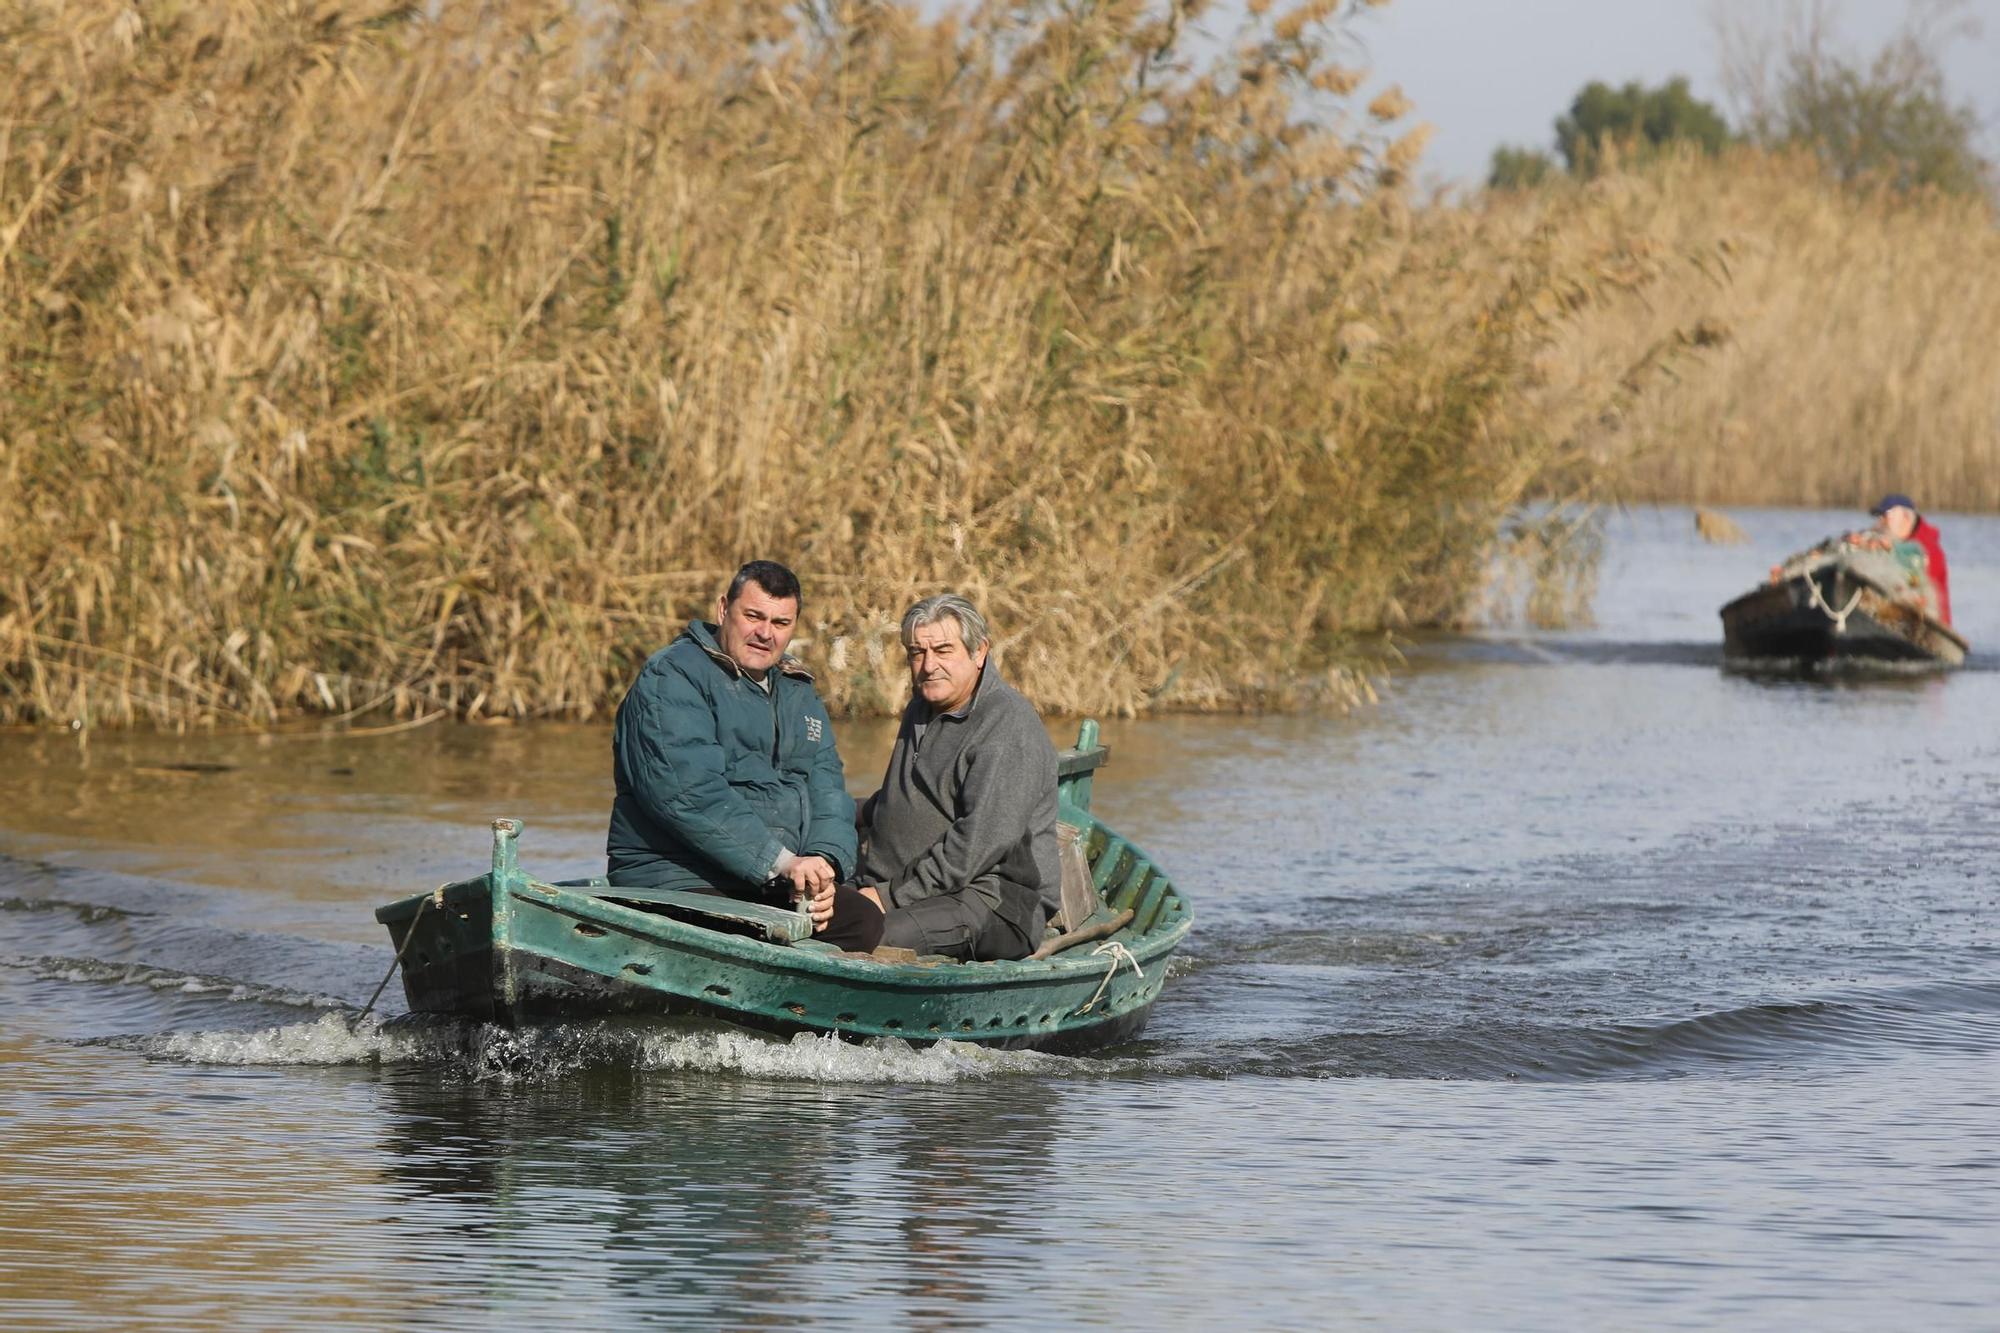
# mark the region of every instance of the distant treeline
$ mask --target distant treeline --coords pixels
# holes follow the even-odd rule
[[[1850,500],[1930,447],[1943,479],[1966,450],[1976,390],[1994,383],[1992,225],[1966,204],[1829,190],[1807,167],[1723,155],[1459,205],[1424,205],[1409,184],[1425,135],[1393,92],[1324,127],[1361,80],[1338,60],[1349,0],[1251,17],[1221,64],[1189,59],[1181,10],[1016,2],[933,23],[894,5],[671,0],[610,11],[552,0],[392,9],[75,0],[0,14],[0,134],[0,721],[264,725],[289,717],[603,716],[639,664],[751,557],[785,559],[807,582],[800,647],[836,708],[881,712],[903,697],[895,619],[913,597],[952,587],[980,601],[1001,635],[1008,674],[1053,712],[1247,707],[1366,693],[1350,654],[1357,635],[1478,615],[1496,554],[1515,557],[1537,616],[1559,616],[1587,584],[1593,502],[1680,484],[1663,459],[1873,455],[1883,463],[1752,481]]]
[[[1939,52],[1954,39],[1978,35],[1976,22],[1964,14],[1965,0],[1918,0],[1895,36],[1871,56],[1845,52],[1837,40],[1831,6],[1796,6],[1778,27],[1761,21],[1754,6],[1714,10],[1723,84],[1738,113],[1734,126],[1721,109],[1694,96],[1685,77],[1658,85],[1588,83],[1554,124],[1554,151],[1505,145],[1494,152],[1488,184],[1499,189],[1536,188],[1564,175],[1582,179],[1638,163],[1662,151],[1695,149],[1712,156],[1735,144],[1813,158],[1831,180],[1862,188],[1994,196],[2000,177],[1979,150],[1981,120],[1976,106],[1953,98],[1946,85]]]
[[[2000,398],[2000,239],[1994,209],[1995,167],[1980,155],[1977,111],[1949,95],[1938,54],[1949,40],[1970,35],[1962,0],[1914,4],[1901,31],[1872,55],[1843,51],[1828,6],[1796,6],[1782,25],[1762,24],[1751,6],[1715,11],[1724,87],[1737,111],[1735,123],[1676,78],[1660,86],[1588,84],[1554,125],[1555,154],[1508,147],[1495,152],[1490,185],[1531,216],[1588,218],[1607,244],[1626,249],[1645,235],[1661,268],[1642,305],[1600,306],[1579,316],[1565,372],[1586,383],[1626,358],[1658,369],[1598,431],[1597,454],[1630,499],[1855,506],[1886,490],[1909,490],[1928,508],[2000,508]],[[1598,204],[1580,212],[1566,196],[1582,191]]]

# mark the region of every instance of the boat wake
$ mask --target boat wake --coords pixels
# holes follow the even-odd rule
[[[1925,679],[1937,675],[1935,663],[1894,664],[1881,662],[1841,666],[1768,659],[1748,663],[1725,657],[1719,635],[1713,640],[1615,640],[1555,635],[1520,636],[1486,633],[1424,639],[1407,653],[1412,659],[1467,664],[1522,666],[1575,665],[1602,666],[1675,666],[1708,669],[1723,668],[1735,674],[1785,678],[1824,676],[1831,679]],[[1974,651],[1958,670],[1966,674],[2000,672],[2000,654]]]
[[[1413,658],[1459,663],[1513,665],[1685,666],[1712,669],[1722,662],[1720,641],[1614,641],[1596,638],[1543,635],[1528,636],[1486,633],[1426,638],[1408,654]]]
[[[786,1041],[713,1022],[655,1019],[608,1020],[512,1030],[481,1023],[405,1014],[361,1016],[361,1001],[380,974],[377,953],[340,944],[222,930],[147,910],[141,889],[108,877],[86,884],[49,872],[69,890],[60,895],[0,898],[0,911],[17,923],[17,952],[0,955],[0,986],[13,985],[0,999],[39,1015],[43,1037],[70,1044],[124,1049],[149,1059],[229,1066],[398,1066],[471,1081],[537,1082],[604,1070],[708,1074],[820,1083],[942,1084],[998,1077],[1063,1075],[1104,1069],[1107,1065],[1033,1052],[999,1051],[948,1041],[921,1048],[893,1039],[861,1043],[805,1035]],[[183,965],[162,954],[238,963],[249,977]],[[0,869],[42,870],[13,863]]]
[[[151,911],[145,899],[69,882],[60,896],[0,899],[18,951],[0,958],[0,999],[51,1041],[122,1048],[147,1059],[223,1066],[392,1067],[449,1080],[537,1083],[614,1071],[852,1084],[942,1084],[1000,1078],[1236,1077],[1582,1081],[1729,1075],[1883,1060],[1904,1051],[1987,1054],[2000,1046],[2000,978],[1831,988],[1640,1018],[1591,986],[1562,988],[1546,957],[1519,973],[1533,993],[1514,989],[1516,971],[1484,936],[1475,950],[1454,931],[1256,932],[1252,942],[1214,931],[1200,954],[1179,956],[1148,1040],[1085,1059],[942,1042],[928,1047],[805,1036],[787,1041],[698,1020],[611,1020],[518,1030],[407,1015],[356,1017],[380,970],[378,953],[350,944],[220,930]]]
[[[670,1021],[610,1021],[512,1030],[485,1024],[407,1016],[386,1022],[328,1013],[314,1020],[249,1031],[210,1030],[100,1039],[93,1043],[127,1048],[151,1058],[212,1065],[261,1066],[415,1065],[475,1081],[534,1082],[564,1079],[593,1069],[735,1075],[779,1080],[830,1083],[946,1084],[979,1079],[1071,1073],[1094,1067],[1091,1063],[1035,1052],[997,1051],[949,1041],[921,1049],[894,1039],[857,1044],[803,1033],[788,1041],[718,1025]]]
[[[1219,1059],[1210,1050],[1162,1051],[1153,1065],[1193,1075],[1572,1082],[1769,1073],[1778,1069],[1822,1067],[1828,1060],[1855,1062],[1887,1059],[1907,1050],[1984,1057],[2000,1046],[2000,981],[1933,983],[1855,992],[1833,997],[1755,1003],[1693,1016],[1575,1026],[1524,1021],[1430,1025],[1404,1030],[1325,1032],[1303,1039],[1276,1038],[1242,1045]]]
[[[80,922],[87,925],[123,920],[148,914],[129,908],[53,897],[33,898],[11,896],[0,899],[0,912],[47,913],[61,913],[73,916]]]
[[[1178,1033],[1170,1011],[1159,1034],[1118,1054],[1079,1058],[942,1041],[924,1048],[894,1038],[857,1043],[809,1033],[783,1039],[696,1019],[618,1019],[511,1029],[480,1023],[408,1014],[384,1021],[334,998],[137,965],[43,957],[33,970],[47,980],[133,986],[223,1004],[319,1011],[308,1017],[258,1028],[180,1028],[154,1033],[83,1038],[75,1044],[116,1047],[150,1059],[224,1066],[408,1067],[466,1081],[535,1084],[603,1071],[716,1075],[813,1083],[941,1085],[995,1078],[1105,1078],[1140,1072],[1148,1076],[1425,1079],[1558,1082],[1709,1076],[1885,1058],[1902,1049],[1983,1055],[2000,1046],[2000,982],[1939,983],[1753,1004],[1686,1017],[1573,1026],[1521,1020],[1463,1023],[1438,1015],[1428,1023],[1212,1043],[1195,1030]]]
[[[1837,1052],[1848,1058],[1885,1055],[1904,1050],[1985,1055],[2000,1046],[2000,983],[1934,983],[1830,998],[1760,1004],[1654,1024],[1623,1024],[1590,1033],[1590,1042],[1561,1064],[1571,1077],[1688,1072],[1704,1066],[1738,1063],[1765,1068],[1813,1059]]]
[[[246,1002],[283,1008],[314,1009],[350,1008],[348,1002],[335,997],[136,962],[121,962],[57,956],[0,959],[0,965],[18,967],[45,981],[134,986],[161,992],[211,997],[230,1002]]]

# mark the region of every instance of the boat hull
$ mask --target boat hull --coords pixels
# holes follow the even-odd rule
[[[1192,925],[1183,905],[1163,903],[1152,930],[1114,933],[1095,954],[1089,946],[1037,962],[886,961],[871,955],[844,954],[813,942],[782,944],[686,922],[585,891],[516,875],[496,891],[490,876],[464,882],[385,908],[378,914],[404,952],[405,995],[412,1012],[444,1014],[514,1025],[631,1014],[700,1015],[774,1033],[823,1032],[858,1039],[893,1036],[922,1044],[947,1039],[1008,1048],[1080,1050],[1128,1039],[1142,1030],[1165,980],[1166,960]],[[505,924],[503,940],[479,933],[497,917]]]
[[[1138,849],[1097,821],[1087,810],[1089,767],[1069,766],[1058,803],[1063,821],[1078,829],[1106,934],[1044,959],[964,963],[891,951],[857,956],[810,938],[793,941],[783,928],[796,914],[741,905],[722,913],[681,896],[588,882],[552,883],[524,874],[515,863],[516,820],[495,820],[492,871],[377,910],[399,952],[410,1010],[515,1025],[631,1014],[694,1015],[779,1034],[826,1033],[852,1039],[893,1037],[917,1043],[951,1040],[998,1047],[1080,1051],[1128,1040],[1143,1031],[1166,978],[1168,960],[1192,927],[1192,912],[1168,878]]]
[[[955,1013],[948,1005],[939,1018],[939,1031],[914,1035],[909,1028],[864,1030],[859,1025],[825,1024],[798,1017],[784,1018],[707,999],[625,984],[540,955],[515,959],[524,986],[511,1025],[520,1026],[621,1016],[706,1019],[786,1038],[805,1032],[861,1041],[890,1035],[924,1046],[942,1040],[959,1040],[997,1049],[1029,1049],[1060,1053],[1084,1053],[1138,1037],[1148,1023],[1158,991],[1133,998],[1127,988],[1108,998],[1110,1011],[1099,1021],[1062,1028],[1047,1022],[1045,1031],[1014,1025],[1004,1032],[962,1026],[977,1017]],[[958,1009],[976,1008],[969,998]]]
[[[1847,668],[1905,670],[1945,669],[1962,665],[1968,649],[1964,640],[1916,606],[1894,598],[1874,582],[1836,564],[1756,588],[1722,607],[1724,665],[1747,670],[1822,670]]]

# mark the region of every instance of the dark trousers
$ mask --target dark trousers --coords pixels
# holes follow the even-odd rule
[[[814,938],[831,943],[844,950],[861,953],[872,952],[881,939],[883,911],[851,885],[836,885],[833,916],[825,928],[815,932]],[[789,884],[764,885],[755,896],[734,894],[718,886],[701,886],[691,890],[791,910],[799,906],[791,898]]]
[[[881,940],[885,917],[883,911],[853,886],[837,884],[834,895],[833,914],[827,925],[815,933],[814,938],[834,944],[847,952],[870,953]]]
[[[912,949],[921,954],[937,954],[963,961],[1012,960],[1026,957],[1035,947],[1016,927],[997,916],[985,902],[972,894],[962,892],[935,896],[890,909],[882,919],[881,945]]]

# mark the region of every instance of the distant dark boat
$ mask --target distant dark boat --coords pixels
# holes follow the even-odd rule
[[[1798,555],[1781,567],[1775,579],[1726,604],[1720,611],[1724,631],[1723,664],[1740,670],[1799,671],[1858,669],[1920,670],[1956,668],[1964,663],[1968,642],[1934,615],[1927,580],[1910,572],[1889,553],[1849,547],[1835,540]]]
[[[548,883],[523,872],[516,861],[519,821],[495,820],[490,871],[378,909],[397,951],[410,1010],[513,1024],[633,1013],[693,1015],[783,1034],[830,1033],[849,1038],[896,1037],[922,1044],[945,1039],[984,1045],[1078,1051],[1133,1038],[1143,1028],[1166,977],[1168,959],[1192,927],[1192,912],[1164,871],[1090,812],[1092,774],[1107,756],[1088,720],[1075,747],[1059,756],[1059,835],[1079,852],[1073,928],[1047,939],[1033,957],[1017,961],[963,963],[886,948],[870,955],[847,954],[811,936],[810,922],[798,912],[703,894],[613,885],[602,878]]]

